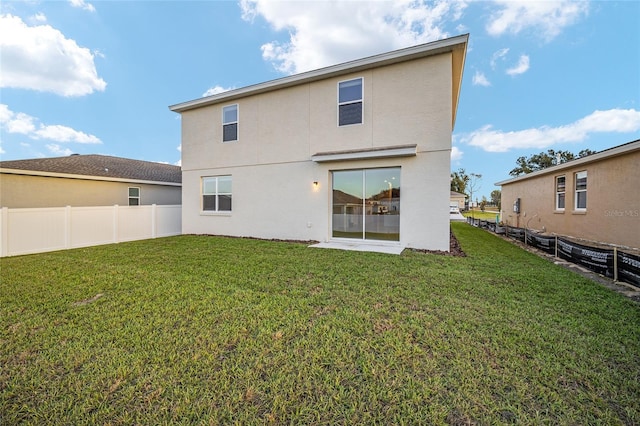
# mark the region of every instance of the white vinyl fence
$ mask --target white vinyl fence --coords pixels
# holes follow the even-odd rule
[[[0,222],[0,257],[11,256],[67,249],[176,235],[181,234],[181,205],[115,206],[83,207],[38,208],[1,209]]]

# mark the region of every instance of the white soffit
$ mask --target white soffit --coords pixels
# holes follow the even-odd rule
[[[318,153],[311,156],[311,160],[318,163],[325,162],[356,160],[401,157],[417,156],[417,145],[406,145],[404,146],[390,147],[361,150],[354,150]]]
[[[144,184],[168,186],[181,187],[183,183],[161,181],[157,181],[133,179],[87,175],[40,171],[26,170],[18,169],[0,168],[0,173],[5,174],[23,175],[45,177],[62,178],[73,179],[99,181],[104,181],[137,184]]]

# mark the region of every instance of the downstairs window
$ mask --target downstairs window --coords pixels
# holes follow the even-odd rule
[[[214,177],[202,177],[202,211],[215,212],[230,212],[232,209],[232,176],[216,176]]]

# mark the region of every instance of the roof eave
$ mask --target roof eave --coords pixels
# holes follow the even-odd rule
[[[494,185],[501,186],[532,178],[537,176],[541,176],[547,174],[556,173],[563,170],[613,157],[640,150],[640,140],[634,141],[621,145],[593,154],[540,170],[495,183]]]
[[[363,71],[369,69],[393,64],[461,49],[465,52],[469,34],[461,35],[416,46],[406,48],[344,63],[302,73],[228,91],[218,94],[189,101],[169,106],[170,111],[181,113],[189,110],[258,94],[293,86],[312,82],[350,73]],[[458,94],[462,79],[461,77],[458,86]],[[457,98],[453,101],[457,106]],[[464,65],[464,55],[461,63]]]
[[[51,172],[32,170],[28,170],[4,168],[0,168],[0,173],[32,176],[49,177],[72,179],[76,179],[98,181],[106,181],[126,183],[145,184],[168,186],[177,186],[181,187],[183,183],[177,182],[132,179],[111,177],[106,177],[91,175],[72,174],[66,173]]]

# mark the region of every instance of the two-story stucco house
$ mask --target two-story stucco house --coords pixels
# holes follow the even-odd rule
[[[462,35],[258,84],[174,105],[169,108],[182,115],[183,233],[245,236],[272,239],[318,240],[322,242],[380,244],[403,248],[449,250],[450,151],[469,35]]]

